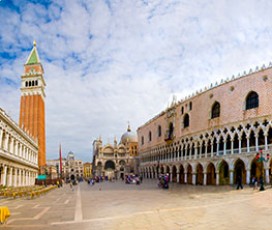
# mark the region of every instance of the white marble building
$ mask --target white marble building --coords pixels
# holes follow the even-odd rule
[[[1,185],[6,186],[26,186],[35,184],[35,179],[38,174],[38,145],[36,140],[29,136],[27,132],[22,129],[0,108],[0,181]]]

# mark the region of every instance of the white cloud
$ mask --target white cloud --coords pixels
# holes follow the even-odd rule
[[[6,7],[7,1],[3,0],[0,4],[0,49],[3,53],[0,57],[0,105],[18,121],[20,89],[20,76],[23,72],[23,66],[31,49],[32,40],[37,39],[39,55],[45,70],[46,90],[46,106],[47,158],[58,158],[58,146],[61,141],[64,154],[75,151],[76,157],[91,161],[92,141],[101,135],[105,141],[113,141],[114,136],[120,137],[126,130],[128,119],[134,131],[141,125],[165,109],[174,94],[183,97],[210,84],[261,64],[269,62],[271,58],[272,18],[270,11],[272,3],[265,1],[250,0],[241,2],[234,1],[147,1],[58,1],[45,6],[38,3],[24,3],[20,1],[15,2],[19,10],[13,10]],[[7,84],[9,79],[13,84]]]

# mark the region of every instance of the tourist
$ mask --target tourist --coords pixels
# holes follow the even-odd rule
[[[238,176],[237,181],[237,191],[239,188],[243,189],[242,183],[242,179],[241,176]]]

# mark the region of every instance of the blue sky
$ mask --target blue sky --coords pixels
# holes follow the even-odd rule
[[[23,66],[32,48],[33,39],[37,41],[38,52],[45,71],[46,91],[46,113],[47,159],[58,158],[58,146],[61,141],[63,156],[72,150],[78,159],[92,161],[92,142],[101,135],[105,143],[112,143],[115,136],[119,139],[126,130],[128,120],[133,131],[166,108],[174,94],[179,100],[211,84],[255,68],[264,64],[268,65],[272,58],[272,2],[267,0],[247,0],[243,1],[229,0],[141,0],[130,1],[116,0],[65,0],[52,1],[0,0],[0,105],[14,120],[18,121],[20,97],[20,77],[23,73]]]

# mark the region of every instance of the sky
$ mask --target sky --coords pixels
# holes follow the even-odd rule
[[[21,76],[24,70],[24,65],[33,46],[33,41],[36,40],[39,56],[45,72],[44,76],[46,83],[46,139],[47,159],[57,159],[61,142],[63,157],[71,150],[76,158],[88,162],[92,162],[92,145],[94,140],[101,136],[104,144],[112,143],[115,137],[119,140],[126,131],[129,122],[132,131],[136,133],[138,128],[168,107],[174,95],[179,100],[211,84],[241,74],[264,64],[267,66],[272,60],[272,1],[265,0],[132,0],[28,0],[0,0],[0,106],[17,123],[19,119],[20,92]]]

